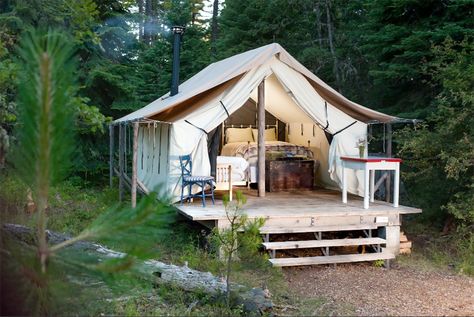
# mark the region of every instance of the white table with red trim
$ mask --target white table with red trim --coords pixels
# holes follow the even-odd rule
[[[342,199],[343,203],[347,203],[347,186],[346,169],[360,170],[364,170],[364,209],[369,209],[369,200],[374,203],[374,190],[375,170],[394,170],[395,172],[394,178],[393,199],[393,207],[399,207],[399,188],[400,168],[401,158],[371,157],[363,158],[352,156],[341,156],[342,166]]]

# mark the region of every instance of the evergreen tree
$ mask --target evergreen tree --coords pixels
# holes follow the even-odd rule
[[[366,0],[363,7],[364,19],[360,25],[361,48],[370,65],[369,75],[372,86],[370,90],[371,103],[378,108],[400,116],[423,118],[431,111],[430,100],[437,94],[439,87],[431,87],[426,85],[426,81],[431,79],[422,70],[424,62],[428,62],[435,58],[430,46],[442,43],[447,36],[457,41],[461,41],[467,36],[474,34],[474,21],[473,17],[474,2],[470,1],[402,0],[392,0],[370,1]]]
[[[172,48],[173,34],[169,31],[173,25],[185,26],[185,32],[182,38],[182,43],[180,61],[180,81],[181,83],[195,74],[207,65],[210,61],[210,45],[208,39],[208,33],[205,22],[199,14],[203,7],[203,0],[188,0],[186,1],[170,1],[165,4],[166,13],[163,19],[166,24],[163,25],[163,29],[151,46],[143,51],[138,60],[137,66],[138,70],[137,75],[138,79],[141,84],[137,89],[140,102],[134,109],[151,102],[158,98],[170,90],[171,80],[172,54]]]

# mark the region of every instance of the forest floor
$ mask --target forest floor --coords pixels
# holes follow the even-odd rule
[[[409,228],[415,248],[410,256],[399,256],[391,269],[375,267],[373,263],[341,264],[336,267],[326,266],[293,268],[280,270],[270,267],[264,258],[257,257],[248,262],[236,263],[233,282],[252,287],[268,288],[275,304],[275,316],[346,315],[474,315],[474,275],[472,238],[462,254],[455,247],[461,239],[436,236],[436,231],[427,231],[427,225]],[[121,287],[113,296],[106,292],[98,291],[96,287],[86,287],[80,290],[80,296],[65,295],[64,290],[60,293],[65,302],[58,303],[58,312],[66,306],[71,315],[81,311],[81,315],[211,315],[215,316],[240,314],[239,309],[231,310],[203,294],[195,294],[164,285],[156,287],[144,282],[129,288]],[[117,192],[113,190],[80,186],[70,182],[54,188],[51,196],[48,226],[51,230],[74,235],[79,233],[99,215],[116,203]],[[157,231],[157,260],[178,265],[186,264],[193,269],[210,272],[217,276],[224,276],[222,262],[214,255],[212,243],[208,239],[208,232],[198,225],[177,217],[173,225],[173,233]],[[36,214],[25,213],[25,187],[12,177],[4,178],[0,191],[0,223],[16,223],[34,227]],[[109,246],[118,250],[121,246]],[[93,283],[104,283],[100,279]],[[71,286],[71,292],[78,291]]]
[[[321,266],[283,269],[290,290],[298,295],[302,301],[314,299],[323,300],[322,304],[314,306],[314,310],[306,307],[305,315],[341,315],[380,316],[384,315],[419,316],[474,316],[474,278],[458,274],[445,269],[436,269],[422,264],[403,255],[400,260],[389,269],[376,267],[369,263],[353,264],[346,264],[334,266]]]

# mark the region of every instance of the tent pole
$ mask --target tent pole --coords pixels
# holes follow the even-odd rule
[[[264,79],[258,86],[258,102],[257,106],[258,122],[258,197],[265,197],[265,141],[264,137],[265,127],[265,83]]]
[[[122,124],[119,124],[119,200],[122,201],[123,199],[123,195],[124,183],[123,176],[124,170],[123,163],[124,139],[124,129]]]
[[[387,132],[386,137],[387,135],[386,144],[386,156],[388,157],[392,157],[392,127],[391,123],[387,123],[386,125],[387,129]],[[388,172],[387,177],[385,181],[385,191],[386,195],[385,196],[385,200],[390,203],[391,195],[391,176],[390,172]]]
[[[132,164],[132,169],[131,190],[131,200],[132,208],[136,208],[137,194],[137,162],[138,140],[138,135],[139,123],[134,121],[133,126],[133,143]]]
[[[109,126],[109,139],[110,137],[109,144],[109,185],[111,189],[113,185],[113,164],[114,144],[114,127],[111,123]]]

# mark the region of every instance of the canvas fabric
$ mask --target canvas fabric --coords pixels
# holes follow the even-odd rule
[[[327,132],[335,136],[327,152],[327,172],[333,182],[341,187],[342,172],[340,156],[347,155],[358,155],[356,140],[367,135],[367,121],[375,118],[388,121],[394,118],[350,102],[306,69],[276,43],[256,50],[250,51],[211,65],[180,86],[180,93],[174,97],[164,96],[145,107],[116,121],[117,123],[144,118],[158,118],[165,113],[169,124],[168,165],[168,173],[153,175],[143,173],[138,175],[146,186],[164,184],[175,197],[180,190],[181,174],[179,163],[179,155],[191,154],[193,162],[193,176],[207,176],[212,173],[208,153],[207,134],[220,125],[231,114],[235,112],[247,102],[249,97],[257,101],[257,86],[265,79],[265,106],[267,111],[284,123],[315,124],[319,130],[325,127]],[[363,182],[361,173],[348,170],[348,191],[362,196]],[[151,149],[145,149],[147,142],[139,146],[139,152],[148,153]],[[188,102],[193,98],[192,106],[184,108],[180,104]],[[139,133],[145,131],[140,128]],[[315,86],[321,87],[318,91]]]

